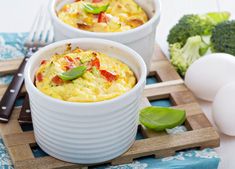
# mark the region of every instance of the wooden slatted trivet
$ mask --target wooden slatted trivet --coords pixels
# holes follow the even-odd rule
[[[144,92],[141,107],[149,106],[151,101],[161,99],[170,99],[173,107],[186,110],[186,119],[185,126],[189,130],[181,134],[170,135],[164,132],[158,133],[147,129],[143,126],[139,125],[140,130],[145,138],[141,140],[136,140],[133,146],[125,153],[119,157],[108,162],[114,165],[130,163],[135,159],[146,156],[153,155],[158,158],[174,155],[176,151],[182,150],[190,148],[195,148],[218,147],[220,142],[218,134],[207,119],[196,100],[190,91],[188,90],[183,81],[158,47],[157,46],[155,55],[153,59],[150,75],[155,77],[159,82],[154,84],[146,85]],[[36,143],[34,137],[33,131],[23,131],[18,121],[18,119],[20,108],[15,108],[9,123],[5,124],[0,124],[0,128],[3,139],[16,169],[27,169],[32,168],[36,169],[63,168],[63,169],[86,168],[86,166],[64,162],[48,156],[37,158],[33,155],[32,148]],[[15,60],[15,61],[0,62],[0,75],[11,73],[15,71],[20,61]],[[6,86],[0,86],[0,98],[6,88]],[[25,89],[23,89],[21,94],[25,93]],[[8,66],[1,66],[3,65],[10,65]]]

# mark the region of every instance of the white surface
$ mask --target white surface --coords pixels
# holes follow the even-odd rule
[[[167,55],[168,49],[166,39],[169,30],[182,15],[186,13],[193,13],[191,12],[200,13],[210,11],[227,10],[232,13],[233,18],[235,18],[235,9],[234,0],[218,0],[218,2],[215,0],[162,0],[162,14],[161,21],[158,28],[157,33],[157,40],[163,50]],[[49,0],[0,0],[0,32],[24,32],[28,31],[33,21],[40,4]],[[235,153],[235,137],[231,137],[221,134],[221,147],[216,149],[222,160],[220,164],[220,169],[235,169],[234,151]],[[200,101],[200,103],[209,120],[213,123],[211,115],[211,103]]]
[[[138,109],[141,101],[141,97],[145,84],[147,72],[146,67],[142,58],[138,53],[119,43],[101,39],[82,39],[78,40],[67,40],[54,43],[41,49],[32,56],[28,61],[25,70],[25,83],[26,89],[29,95],[35,138],[37,142],[45,152],[59,159],[75,163],[85,164],[98,163],[110,160],[126,152],[134,142],[137,130],[138,122]],[[86,50],[95,50],[116,58],[127,64],[134,72],[139,82],[131,90],[120,96],[113,99],[100,102],[88,103],[73,103],[55,99],[44,94],[35,88],[33,78],[38,67],[43,59],[48,59],[54,53],[60,53],[66,50],[69,43],[73,49],[78,46]]]

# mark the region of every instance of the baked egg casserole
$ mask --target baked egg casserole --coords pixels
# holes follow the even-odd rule
[[[133,0],[77,0],[73,2],[65,5],[57,12],[58,18],[63,22],[73,27],[84,30],[94,32],[120,32],[132,29],[144,24],[148,21],[148,17],[144,10]]]
[[[114,98],[123,94],[128,91],[134,87],[136,83],[136,79],[134,74],[132,70],[125,64],[118,59],[107,56],[106,54],[91,50],[83,50],[79,48],[76,48],[72,50],[69,44],[67,50],[62,54],[57,54],[53,55],[50,59],[41,61],[41,64],[36,73],[36,77],[35,84],[38,89],[45,94],[54,98],[66,101],[75,102],[95,102],[107,100]]]

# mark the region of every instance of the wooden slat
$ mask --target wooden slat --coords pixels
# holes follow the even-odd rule
[[[172,108],[185,110],[186,112],[186,117],[188,117],[196,115],[201,114],[203,113],[201,108],[199,104],[195,102],[195,103],[184,104],[176,106],[173,106]]]
[[[170,150],[164,149],[166,150],[160,151],[157,152],[159,153],[155,154],[155,158],[162,158],[175,155],[176,152],[172,150],[168,149]]]
[[[209,128],[205,128],[197,130],[190,131],[178,134],[172,135],[167,135],[140,140],[136,141],[132,147],[125,153],[119,157],[111,161],[113,165],[131,162],[136,158],[152,155],[156,155],[157,157],[158,152],[160,152],[162,157],[163,155],[164,157],[164,150],[169,151],[169,149],[172,150],[177,151],[183,149],[195,147],[200,147],[204,145],[209,145],[210,142],[210,147],[217,147],[219,144],[219,139],[218,141],[219,136],[216,131],[212,128],[211,127]],[[166,157],[170,154],[166,153],[165,155]]]
[[[164,82],[164,81],[177,80],[181,79],[181,78],[177,73],[174,68],[169,62],[168,60],[161,60],[157,62],[153,62],[151,66],[150,71],[156,71],[157,74],[160,79],[160,80]]]
[[[155,49],[155,51],[153,55],[152,62],[156,62],[162,60],[166,60],[166,58],[159,45],[156,45],[154,51]]]
[[[144,97],[146,97],[151,100],[153,100],[165,98],[169,98],[170,94],[171,93],[185,91],[189,90],[185,87],[185,85],[184,84],[180,84],[178,85],[162,86],[154,88],[145,88],[144,93]]]
[[[212,126],[209,121],[205,115],[206,114],[200,113],[202,114],[199,114],[187,117],[186,121],[186,125],[190,127],[193,130],[195,130],[208,127],[212,127]]]
[[[181,79],[177,80],[175,80],[163,82],[152,84],[146,85],[145,88],[146,89],[156,88],[169,86],[176,85],[184,84],[184,81]]]
[[[4,137],[4,144],[9,147],[24,144],[22,145],[26,144],[30,144],[35,143],[35,139],[34,136],[33,131],[26,131],[28,132],[18,133],[7,135],[2,136]]]
[[[1,61],[0,64],[0,76],[8,74],[13,74],[17,69],[22,61],[22,58],[18,59],[17,59],[6,61]]]
[[[0,85],[0,99],[2,97],[5,92],[7,88],[7,85]]]
[[[78,165],[61,161],[49,156],[45,157],[33,159],[20,161],[18,161],[16,162],[14,166],[15,166],[15,169],[87,169],[88,167],[80,165]]]
[[[148,138],[157,137],[165,135],[167,135],[167,133],[165,131],[159,132],[154,131],[146,128],[145,126],[141,125],[141,133],[143,134],[144,138]]]
[[[170,94],[171,98],[171,102],[172,101],[174,105],[178,105],[190,103],[196,102],[196,100],[192,93],[191,92],[187,90],[188,91],[173,92]]]
[[[13,163],[18,162],[16,161],[32,160],[34,159],[34,157],[32,153],[32,151],[29,145],[27,144],[23,145],[19,145],[10,147],[8,147],[8,151],[12,159]]]
[[[19,108],[15,108],[13,111],[13,112],[8,123],[0,123],[0,132],[2,136],[12,134],[18,133],[22,133],[22,130],[18,122],[18,118],[20,110]]]

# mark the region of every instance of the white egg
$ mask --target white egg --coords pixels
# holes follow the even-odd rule
[[[210,54],[203,57],[194,62],[189,68],[186,73],[185,78],[185,82],[188,88],[194,93],[196,97],[209,101],[213,101],[214,98],[219,89],[226,84],[230,82],[235,81],[235,56],[229,55],[230,54],[218,53],[213,53],[215,54]]]
[[[234,82],[226,85],[219,90],[214,100],[212,110],[212,115],[214,119],[215,123],[220,131],[225,134],[233,136],[235,136],[235,113],[234,109],[235,103],[235,82]]]

